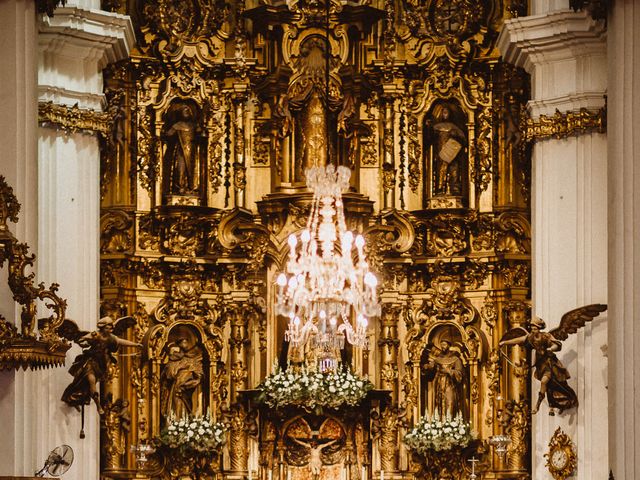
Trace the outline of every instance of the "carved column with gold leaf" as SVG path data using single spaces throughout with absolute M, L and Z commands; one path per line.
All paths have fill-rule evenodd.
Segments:
M 246 406 L 238 402 L 238 392 L 248 389 L 248 352 L 251 342 L 248 333 L 248 325 L 251 317 L 249 309 L 244 303 L 248 297 L 240 292 L 232 292 L 233 301 L 227 308 L 227 314 L 230 326 L 229 353 L 230 387 L 229 392 L 232 405 L 229 413 L 230 433 L 229 451 L 231 471 L 242 472 L 247 470 L 248 450 L 248 438 L 245 420 L 247 415 Z
M 563 313 L 581 305 L 607 302 L 607 242 L 606 219 L 607 189 L 605 183 L 607 156 L 606 119 L 607 28 L 604 20 L 590 8 L 579 8 L 580 1 L 572 11 L 547 2 L 532 2 L 536 15 L 521 17 L 507 21 L 498 41 L 505 60 L 526 69 L 532 76 L 532 98 L 528 103 L 522 129 L 532 151 L 532 189 L 535 193 L 532 208 L 533 278 L 532 315 L 541 318 L 549 329 L 556 327 Z M 579 404 L 576 423 L 563 416 L 549 417 L 546 402 L 534 418 L 532 445 L 546 446 L 559 424 L 576 440 L 583 454 L 578 457 L 578 479 L 587 471 L 593 476 L 606 477 L 608 473 L 607 439 L 608 432 L 606 415 L 587 420 L 589 410 L 607 410 L 606 356 L 601 348 L 607 344 L 607 323 L 603 317 L 588 325 L 564 344 L 558 357 L 572 375 L 569 383 L 577 392 Z M 533 451 L 533 476 L 542 475 L 547 469 L 540 460 L 541 452 Z M 538 397 L 538 384 L 532 387 L 532 402 Z
M 391 473 L 398 469 L 398 451 L 400 412 L 397 407 L 399 390 L 398 385 L 398 350 L 400 342 L 398 338 L 398 322 L 400 321 L 402 308 L 399 304 L 389 302 L 382 304 L 382 311 L 380 319 L 380 333 L 378 341 L 379 355 L 379 367 L 380 389 L 391 391 L 391 404 L 381 411 L 379 419 L 378 446 L 380 461 L 380 470 Z

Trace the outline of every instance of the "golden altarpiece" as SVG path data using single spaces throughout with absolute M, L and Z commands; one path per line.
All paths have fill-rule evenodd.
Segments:
M 528 478 L 530 413 L 526 351 L 517 346 L 502 360 L 497 344 L 504 330 L 527 322 L 530 280 L 529 157 L 520 125 L 528 90 L 526 74 L 500 61 L 494 44 L 503 21 L 526 11 L 524 1 L 416 0 L 393 1 L 251 0 L 133 0 L 104 2 L 104 8 L 132 15 L 139 44 L 129 60 L 105 71 L 105 90 L 114 127 L 103 143 L 101 235 L 101 314 L 136 318 L 128 339 L 144 344 L 142 355 L 122 355 L 102 386 L 101 471 L 106 478 L 175 478 L 193 470 L 155 454 L 139 472 L 132 449 L 155 438 L 170 412 L 209 413 L 230 426 L 224 453 L 210 460 L 205 478 L 309 479 L 308 451 L 295 441 L 316 437 L 332 444 L 322 452 L 321 478 L 467 479 L 471 454 L 480 460 L 475 469 L 481 478 Z M 378 392 L 358 408 L 311 413 L 296 409 L 273 411 L 256 406 L 249 394 L 283 357 L 284 319 L 274 315 L 275 278 L 285 268 L 288 235 L 303 229 L 312 197 L 304 185 L 304 169 L 330 161 L 351 168 L 351 189 L 343 198 L 348 227 L 366 236 L 368 259 L 378 278 L 382 315 L 370 322 L 368 350 L 350 352 L 352 368 L 372 380 Z M 402 438 L 422 415 L 434 413 L 436 387 L 430 368 L 444 353 L 455 360 L 457 405 L 477 433 L 477 441 L 459 457 L 418 458 L 403 445 Z M 511 437 L 506 457 L 500 458 L 487 443 L 494 434 Z

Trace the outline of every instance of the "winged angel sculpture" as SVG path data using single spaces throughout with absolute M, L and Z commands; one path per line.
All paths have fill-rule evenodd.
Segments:
M 529 325 L 529 331 L 522 327 L 516 327 L 505 333 L 499 345 L 526 345 L 534 350 L 534 377 L 541 382 L 540 389 L 535 407 L 531 410 L 533 414 L 537 413 L 546 394 L 551 411 L 550 415 L 554 415 L 554 408 L 560 412 L 578 406 L 578 399 L 574 390 L 568 385 L 569 373 L 554 353 L 561 349 L 562 345 L 561 341 L 566 340 L 570 334 L 575 333 L 587 323 L 607 309 L 607 305 L 599 304 L 592 304 L 569 311 L 562 316 L 559 326 L 547 332 L 541 331 L 547 326 L 542 319 L 536 318 L 532 319 Z
M 129 316 L 119 318 L 115 321 L 109 316 L 100 319 L 97 324 L 99 330 L 91 332 L 81 331 L 76 323 L 71 320 L 65 320 L 58 331 L 60 335 L 80 345 L 83 349 L 82 353 L 77 356 L 68 371 L 74 378 L 64 391 L 62 397 L 63 401 L 79 410 L 93 400 L 97 407 L 99 415 L 103 414 L 97 383 L 103 381 L 106 377 L 109 365 L 116 362 L 115 353 L 119 346 L 142 347 L 139 343 L 132 342 L 118 337 L 127 329 L 135 324 L 135 319 Z

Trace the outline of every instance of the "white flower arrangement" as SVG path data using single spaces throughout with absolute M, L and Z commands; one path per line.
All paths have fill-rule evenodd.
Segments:
M 212 422 L 209 415 L 201 416 L 185 417 L 178 419 L 170 416 L 165 426 L 162 430 L 158 438 L 158 444 L 171 449 L 179 450 L 186 453 L 206 453 L 218 450 L 225 442 L 225 435 L 227 428 L 223 423 L 217 422 Z
M 430 451 L 443 451 L 458 447 L 462 448 L 467 446 L 473 438 L 470 424 L 463 419 L 461 414 L 459 413 L 453 418 L 449 415 L 441 417 L 436 410 L 433 417 L 424 416 L 412 430 L 405 436 L 404 441 L 409 448 L 420 454 L 424 454 Z
M 344 405 L 356 406 L 364 399 L 369 391 L 373 389 L 373 385 L 367 378 L 358 376 L 346 368 L 335 372 L 309 372 L 305 369 L 295 372 L 291 370 L 283 371 L 277 366 L 272 373 L 257 388 L 262 391 L 264 403 L 273 408 L 289 405 L 300 406 L 312 410 L 318 407 L 338 408 Z

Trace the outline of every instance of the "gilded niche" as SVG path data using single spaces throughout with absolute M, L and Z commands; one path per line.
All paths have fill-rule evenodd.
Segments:
M 164 181 L 163 192 L 167 198 L 184 197 L 195 197 L 198 201 L 201 196 L 201 191 L 203 164 L 206 142 L 198 125 L 198 121 L 201 117 L 198 111 L 197 106 L 189 103 L 177 101 L 172 103 L 171 107 L 164 113 L 162 135 L 165 144 L 164 163 Z
M 458 414 L 468 417 L 465 411 L 465 392 L 468 392 L 468 375 L 464 368 L 460 353 L 460 344 L 452 346 L 452 340 L 442 338 L 438 343 L 429 345 L 423 352 L 422 368 L 424 373 L 425 383 L 423 403 L 425 406 L 425 410 L 433 414 L 437 412 L 441 415 L 446 415 L 454 417 Z
M 425 143 L 427 150 L 428 169 L 431 173 L 431 197 L 462 197 L 466 177 L 464 169 L 467 164 L 468 153 L 468 143 L 467 134 L 462 130 L 466 128 L 464 115 L 459 106 L 452 102 L 439 102 L 433 106 L 427 118 L 425 127 Z
M 166 345 L 163 353 L 164 361 L 160 376 L 161 390 L 161 412 L 164 417 L 174 417 L 181 418 L 191 416 L 203 416 L 207 409 L 205 389 L 208 384 L 205 377 L 204 360 L 204 353 L 196 334 L 188 327 L 177 327 L 169 334 L 169 341 Z

